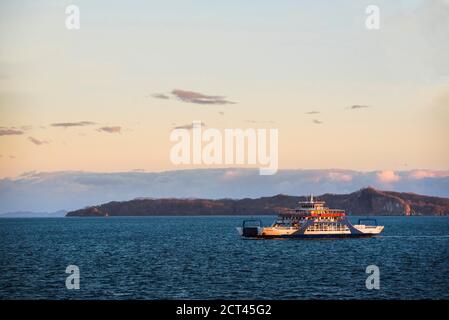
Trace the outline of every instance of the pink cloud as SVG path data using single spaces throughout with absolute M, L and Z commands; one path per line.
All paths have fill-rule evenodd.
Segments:
M 433 178 L 438 177 L 436 178 L 447 177 L 449 176 L 449 171 L 426 170 L 425 170 L 414 170 L 410 172 L 409 177 L 413 179 Z
M 333 181 L 337 181 L 346 182 L 352 181 L 352 177 L 351 175 L 339 172 L 330 172 L 328 175 L 329 179 Z
M 398 181 L 400 178 L 394 171 L 390 170 L 385 170 L 377 173 L 377 178 L 380 182 L 385 183 L 390 183 Z
M 238 170 L 234 170 L 230 169 L 231 170 L 228 170 L 224 173 L 223 178 L 225 180 L 231 180 L 235 178 L 237 178 L 242 175 L 241 174 Z

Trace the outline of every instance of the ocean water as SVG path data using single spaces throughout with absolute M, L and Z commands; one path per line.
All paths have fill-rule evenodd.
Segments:
M 449 217 L 377 217 L 379 224 L 386 225 L 382 236 L 376 238 L 329 240 L 245 240 L 240 238 L 235 229 L 245 217 L 149 217 L 0 219 L 0 299 L 440 299 L 449 299 Z M 70 264 L 80 268 L 80 290 L 68 290 L 65 285 L 66 277 L 65 269 Z M 378 265 L 380 272 L 380 290 L 368 290 L 365 285 L 367 265 Z M 275 217 L 265 217 L 260 218 L 268 225 Z

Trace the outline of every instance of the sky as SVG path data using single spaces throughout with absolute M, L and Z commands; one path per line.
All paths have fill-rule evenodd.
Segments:
M 202 165 L 176 166 L 170 160 L 170 131 L 199 119 L 209 128 L 276 128 L 279 132 L 279 169 L 344 169 L 368 172 L 377 170 L 393 173 L 406 170 L 447 171 L 449 162 L 449 0 L 409 1 L 174 1 L 69 1 L 0 1 L 0 178 L 17 179 L 28 172 L 56 172 L 77 171 L 106 173 L 140 171 L 152 172 L 211 167 Z M 65 7 L 72 3 L 80 8 L 80 30 L 67 30 Z M 375 3 L 380 9 L 380 30 L 367 30 L 365 7 Z

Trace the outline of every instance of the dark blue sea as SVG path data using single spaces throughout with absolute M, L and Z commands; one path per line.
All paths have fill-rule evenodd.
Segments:
M 42 218 L 0 219 L 0 299 L 444 299 L 449 299 L 449 217 L 377 217 L 379 224 L 386 225 L 382 236 L 376 238 L 331 240 L 242 240 L 235 229 L 245 217 L 222 217 L 127 217 L 105 218 Z M 67 275 L 65 271 L 68 265 L 77 265 L 80 271 L 80 290 L 68 290 L 65 284 Z M 367 290 L 365 283 L 367 265 L 377 265 L 380 271 L 380 289 Z M 275 217 L 262 217 L 266 224 L 270 224 Z

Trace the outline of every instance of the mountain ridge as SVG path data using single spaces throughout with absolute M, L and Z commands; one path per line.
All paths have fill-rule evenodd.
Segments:
M 225 215 L 271 215 L 279 213 L 286 209 L 295 207 L 298 201 L 305 200 L 307 196 L 294 196 L 280 194 L 268 197 L 235 199 L 225 198 L 217 200 L 196 198 L 141 198 L 125 201 L 114 201 L 69 212 L 65 215 L 69 217 L 75 216 L 79 217 L 100 216 L 148 216 Z M 449 215 L 449 198 L 426 196 L 413 193 L 377 190 L 371 186 L 348 194 L 338 194 L 326 193 L 315 198 L 320 200 L 325 201 L 327 206 L 331 208 L 346 210 L 349 215 L 402 215 L 406 216 L 419 215 L 432 216 L 430 215 L 444 216 Z

